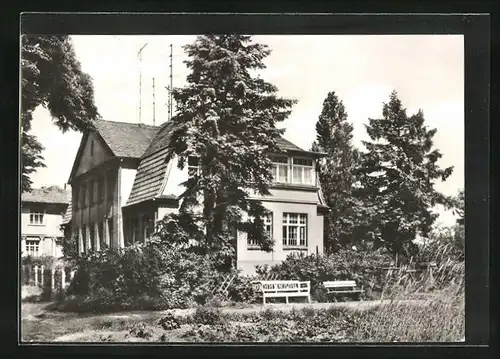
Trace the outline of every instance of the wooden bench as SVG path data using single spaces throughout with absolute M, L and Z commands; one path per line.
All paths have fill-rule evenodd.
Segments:
M 284 297 L 288 305 L 289 302 L 288 297 L 306 297 L 309 303 L 311 303 L 310 294 L 310 281 L 280 280 L 273 280 L 271 281 L 267 280 L 265 281 L 257 281 L 253 282 L 255 290 L 262 293 L 263 299 L 263 304 L 266 304 L 266 299 L 269 298 Z
M 323 286 L 325 287 L 327 295 L 341 295 L 352 296 L 354 295 L 358 297 L 365 291 L 361 288 L 358 288 L 354 280 L 349 280 L 345 281 L 327 281 L 323 282 Z

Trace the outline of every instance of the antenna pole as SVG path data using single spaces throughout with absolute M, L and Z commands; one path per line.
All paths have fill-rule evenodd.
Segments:
M 141 123 L 142 107 L 142 53 L 143 49 L 147 46 L 147 41 L 141 48 L 138 52 L 139 62 L 139 123 Z
M 155 79 L 153 76 L 153 94 L 152 92 L 153 98 L 153 127 L 155 124 Z
M 173 56 L 172 51 L 173 47 L 171 43 L 170 46 L 170 84 L 169 103 L 169 119 L 171 119 L 173 115 L 173 99 L 172 95 L 173 87 Z

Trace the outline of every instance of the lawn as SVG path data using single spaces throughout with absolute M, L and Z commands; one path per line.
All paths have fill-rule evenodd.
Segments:
M 291 341 L 336 342 L 377 341 L 381 339 L 385 341 L 459 341 L 463 335 L 463 318 L 452 311 L 459 308 L 441 305 L 439 308 L 436 301 L 413 300 L 415 301 L 382 302 L 378 301 L 304 304 L 300 303 L 290 304 L 248 305 L 238 307 L 208 308 L 162 311 L 139 311 L 108 314 L 85 314 L 55 312 L 47 309 L 48 303 L 22 303 L 21 333 L 23 342 L 223 342 L 287 342 Z M 431 315 L 437 311 L 443 312 L 441 316 Z M 392 335 L 388 335 L 387 330 L 393 331 Z M 450 322 L 449 314 L 454 316 Z

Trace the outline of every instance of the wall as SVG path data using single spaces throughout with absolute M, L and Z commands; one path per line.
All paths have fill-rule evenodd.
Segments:
M 30 204 L 23 204 L 22 208 L 21 221 L 22 235 L 40 235 L 62 237 L 63 233 L 60 228 L 65 210 L 67 205 L 55 206 L 41 205 L 33 205 L 37 211 L 39 206 L 46 211 L 44 217 L 45 225 L 30 225 Z
M 112 155 L 107 147 L 103 143 L 100 137 L 93 132 L 89 132 L 89 134 L 85 143 L 79 159 L 79 163 L 77 163 L 77 168 L 74 176 L 78 176 L 86 172 L 95 167 L 101 163 L 106 161 L 112 158 Z M 91 155 L 91 144 L 94 140 L 94 149 L 92 157 Z
M 63 237 L 64 235 L 60 228 L 67 205 L 39 204 L 23 204 L 21 210 L 21 251 L 24 255 L 26 251 L 26 239 L 39 239 L 39 255 L 57 256 L 55 257 L 61 256 L 61 246 L 56 243 L 55 237 Z M 45 210 L 44 221 L 44 225 L 30 225 L 30 207 L 39 210 Z
M 260 250 L 248 249 L 246 233 L 239 232 L 237 244 L 237 267 L 250 275 L 254 270 L 254 266 L 266 264 L 271 265 L 277 264 L 286 259 L 287 256 L 292 253 L 302 253 L 306 255 L 318 252 L 323 254 L 323 216 L 317 214 L 317 204 L 301 204 L 273 202 L 265 201 L 263 203 L 266 208 L 273 212 L 273 234 L 275 241 L 273 252 L 269 253 Z M 307 228 L 307 237 L 308 243 L 307 250 L 295 250 L 283 249 L 282 238 L 282 216 L 284 212 L 297 213 L 306 213 L 308 221 Z
M 174 156 L 168 164 L 167 169 L 167 181 L 161 195 L 174 195 L 178 196 L 184 192 L 185 188 L 182 183 L 188 180 L 188 174 L 187 163 L 185 163 L 185 167 L 181 171 L 178 167 L 178 157 Z
M 137 170 L 138 169 L 123 168 L 122 167 L 121 172 L 120 201 L 122 206 L 126 204 L 132 189 L 132 188 Z

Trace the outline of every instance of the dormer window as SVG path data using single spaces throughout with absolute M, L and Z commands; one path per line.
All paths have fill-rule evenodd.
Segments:
M 314 185 L 314 173 L 313 161 L 312 159 L 298 158 L 294 157 L 292 167 L 292 183 L 310 185 Z
M 273 173 L 274 181 L 278 183 L 283 183 L 309 185 L 315 185 L 314 162 L 311 158 L 276 156 L 272 156 L 271 158 L 273 165 Z

